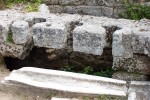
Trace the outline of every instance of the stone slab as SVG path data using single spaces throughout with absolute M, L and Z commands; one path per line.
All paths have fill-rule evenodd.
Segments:
M 50 94 L 61 95 L 66 96 L 66 95 L 72 98 L 72 97 L 87 96 L 94 96 L 105 95 L 121 97 L 126 97 L 127 88 L 126 86 L 126 82 L 124 81 L 113 79 L 101 77 L 87 75 L 69 72 L 67 72 L 51 70 L 36 68 L 29 67 L 25 67 L 18 70 L 13 71 L 10 75 L 3 80 L 2 83 L 4 86 L 4 90 L 19 92 L 20 90 L 24 89 L 23 93 L 30 93 L 30 94 L 34 93 L 40 96 L 42 96 L 40 95 L 46 96 Z

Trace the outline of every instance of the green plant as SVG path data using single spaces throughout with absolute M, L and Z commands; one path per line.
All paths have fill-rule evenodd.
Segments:
M 83 73 L 88 74 L 92 74 L 94 71 L 93 67 L 89 66 L 87 68 L 86 66 L 83 70 Z
M 6 37 L 6 42 L 10 43 L 14 43 L 13 38 L 11 30 L 8 34 L 7 39 Z
M 25 9 L 27 12 L 36 11 L 38 10 L 38 6 L 44 1 L 42 0 L 5 0 L 6 7 L 10 8 L 15 4 L 21 4 L 19 3 L 24 4 L 26 5 Z
M 62 66 L 61 70 L 64 71 L 74 72 L 74 67 L 72 66 L 67 65 L 63 67 Z
M 97 76 L 100 76 L 107 77 L 111 78 L 113 73 L 114 73 L 114 70 L 111 68 L 107 68 L 109 69 L 102 70 L 99 72 L 94 72 L 93 74 Z
M 129 1 L 131 0 L 123 0 L 123 4 L 124 10 L 123 11 L 119 13 L 119 17 L 124 18 L 130 19 L 137 20 L 144 18 L 150 19 L 150 7 L 146 6 L 147 5 L 143 5 L 140 3 L 134 3 Z
M 26 11 L 29 12 L 33 12 L 38 10 L 38 8 L 39 4 L 37 3 L 29 3 L 25 8 Z

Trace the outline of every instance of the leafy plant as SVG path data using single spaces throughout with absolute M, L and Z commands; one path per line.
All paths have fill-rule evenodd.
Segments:
M 62 66 L 61 70 L 64 71 L 74 72 L 74 67 L 72 66 L 67 65 L 63 67 Z
M 39 4 L 37 3 L 29 3 L 25 8 L 26 11 L 29 12 L 33 12 L 38 10 L 38 8 Z
M 89 66 L 87 68 L 86 66 L 83 70 L 83 73 L 88 74 L 92 74 L 94 71 L 93 67 Z
M 102 70 L 99 72 L 94 72 L 94 75 L 99 76 L 107 77 L 111 78 L 113 73 L 114 73 L 114 70 L 111 68 L 107 68 L 109 69 Z
M 143 5 L 140 3 L 133 3 L 129 1 L 131 0 L 123 0 L 123 5 L 124 9 L 120 14 L 119 12 L 119 17 L 124 18 L 130 19 L 137 20 L 144 18 L 150 19 L 150 7 L 146 6 L 147 5 Z

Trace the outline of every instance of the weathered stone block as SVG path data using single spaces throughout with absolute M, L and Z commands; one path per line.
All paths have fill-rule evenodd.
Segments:
M 122 0 L 97 0 L 97 4 L 103 6 L 101 5 L 106 6 L 113 6 L 111 7 L 115 6 L 113 7 L 118 6 L 119 6 L 121 1 Z
M 32 35 L 30 31 L 29 25 L 28 22 L 21 20 L 17 21 L 16 21 L 12 24 L 11 28 L 12 36 L 14 37 L 12 37 L 15 44 L 24 44 L 28 42 Z
M 44 0 L 45 3 L 49 5 L 58 5 L 59 4 L 59 0 Z
M 84 0 L 59 0 L 59 4 L 62 5 L 82 5 L 84 2 Z
M 65 24 L 57 23 L 50 23 L 44 22 L 46 23 L 38 23 L 33 26 L 33 38 L 35 46 L 42 47 L 51 48 L 58 49 L 65 48 L 67 40 L 67 26 L 66 28 Z
M 147 75 L 140 74 L 136 73 L 131 73 L 123 71 L 119 71 L 115 72 L 112 76 L 112 78 L 123 80 L 130 81 L 134 81 L 132 80 L 137 81 L 148 81 L 149 80 L 149 76 Z
M 73 31 L 73 51 L 83 52 L 84 53 L 96 55 L 102 55 L 103 51 L 104 46 L 105 48 L 106 43 L 105 39 L 106 35 L 106 30 L 103 28 L 97 25 L 84 24 L 84 25 L 76 27 Z
M 149 37 L 150 29 L 145 27 L 144 27 L 141 27 L 133 29 L 132 40 L 133 52 L 136 53 L 144 54 L 148 55 L 149 53 L 147 42 L 149 42 L 149 39 L 150 35 Z
M 63 12 L 67 13 L 65 12 L 73 14 L 75 13 L 82 14 L 90 15 L 99 16 L 106 16 L 111 17 L 113 14 L 113 9 L 108 7 L 98 6 L 68 6 L 64 7 L 64 8 Z
M 7 39 L 8 34 L 10 25 L 6 24 L 5 21 L 0 20 L 0 34 L 1 36 L 0 37 L 4 38 L 2 39 L 6 41 Z
M 41 4 L 38 9 L 38 12 L 44 13 L 48 13 L 49 14 L 50 13 L 49 8 L 47 5 L 43 4 Z
M 124 29 L 118 30 L 113 33 L 113 38 L 112 49 L 112 53 L 114 57 L 130 58 L 134 57 L 133 56 L 132 43 L 132 36 L 131 29 L 126 28 Z
M 149 75 L 150 71 L 149 67 L 150 63 L 149 60 L 150 62 L 150 58 L 144 55 L 136 54 L 135 55 L 134 53 L 133 58 L 126 58 L 118 57 L 114 57 L 113 62 L 113 68 L 116 70 L 124 70 L 128 72 L 133 72 L 142 74 L 147 75 Z
M 0 54 L 5 57 L 11 57 L 15 58 L 24 59 L 27 55 L 28 57 L 28 53 L 29 55 L 31 48 L 32 50 L 33 44 L 32 39 L 31 39 L 24 45 L 16 45 L 12 43 L 10 43 L 4 42 L 1 38 L 0 41 Z
M 85 5 L 92 6 L 97 6 L 98 4 L 97 5 L 97 0 L 85 0 L 84 3 Z

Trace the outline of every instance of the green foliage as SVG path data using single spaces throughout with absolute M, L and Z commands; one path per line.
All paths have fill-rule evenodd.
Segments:
M 38 10 L 38 8 L 39 4 L 37 3 L 29 3 L 25 8 L 26 11 L 29 12 L 34 12 Z
M 74 67 L 72 66 L 67 65 L 61 68 L 62 71 L 74 72 Z
M 93 67 L 89 66 L 87 68 L 86 66 L 83 70 L 83 73 L 88 74 L 92 74 L 94 71 Z
M 139 3 L 133 3 L 129 1 L 131 0 L 124 0 L 123 2 L 124 10 L 124 12 L 123 10 L 120 14 L 119 12 L 119 17 L 128 19 L 139 20 L 143 18 L 145 18 L 150 19 L 150 7 L 149 7 L 145 5 L 143 5 Z
M 8 34 L 6 41 L 6 42 L 10 43 L 14 43 L 12 36 L 13 38 L 11 30 Z
M 44 1 L 42 0 L 5 0 L 5 3 L 7 8 L 11 8 L 14 4 L 23 4 L 27 5 L 25 8 L 26 11 L 28 12 L 37 11 L 38 10 L 38 6 Z
M 99 72 L 95 72 L 94 75 L 99 76 L 107 77 L 111 78 L 113 73 L 114 73 L 114 70 L 110 68 L 104 70 L 102 70 Z
M 79 71 L 75 71 L 75 68 L 72 66 L 67 65 L 67 66 L 62 67 L 61 70 L 63 71 L 74 72 L 87 74 L 92 75 L 98 76 L 109 77 L 111 78 L 113 73 L 114 73 L 114 70 L 110 68 L 104 69 L 106 70 L 97 71 L 92 68 L 94 67 L 88 66 L 84 68 Z

